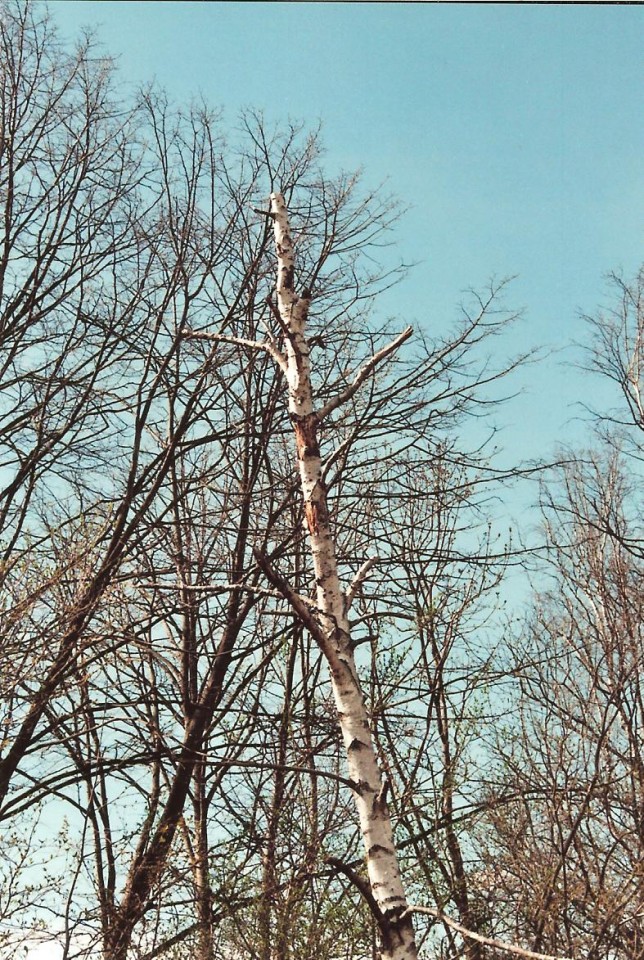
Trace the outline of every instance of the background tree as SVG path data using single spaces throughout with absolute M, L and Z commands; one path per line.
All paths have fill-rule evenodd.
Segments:
M 533 609 L 516 643 L 514 665 L 520 699 L 520 727 L 502 729 L 502 795 L 491 814 L 486 881 L 494 892 L 491 912 L 504 924 L 507 935 L 537 950 L 591 957 L 642 957 L 642 848 L 642 669 L 643 647 L 641 484 L 641 350 L 643 323 L 640 275 L 632 285 L 614 277 L 615 307 L 590 319 L 589 367 L 618 383 L 623 409 L 600 416 L 597 447 L 561 469 L 558 480 L 543 490 L 549 585 L 536 594 Z

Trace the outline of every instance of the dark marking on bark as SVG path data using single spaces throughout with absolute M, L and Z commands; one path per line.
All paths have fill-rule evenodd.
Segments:
M 357 738 L 354 738 L 351 742 L 348 747 L 348 751 L 357 751 L 365 749 L 366 745 L 361 741 Z
M 374 844 L 368 849 L 367 854 L 368 858 L 380 853 L 384 853 L 388 855 L 392 855 L 393 851 L 389 848 L 383 846 L 379 844 Z
M 372 792 L 371 788 L 368 782 L 364 780 L 361 780 L 356 783 L 354 780 L 352 787 L 353 791 L 362 797 L 365 793 Z
M 384 954 L 390 954 L 404 946 L 406 955 L 416 957 L 416 951 L 413 924 L 411 914 L 406 914 L 404 906 L 400 906 L 391 910 L 387 910 L 379 924 L 382 945 Z

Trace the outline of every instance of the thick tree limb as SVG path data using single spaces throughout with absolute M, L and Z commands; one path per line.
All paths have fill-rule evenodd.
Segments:
M 324 862 L 329 865 L 334 867 L 347 877 L 353 886 L 355 886 L 367 903 L 377 922 L 380 924 L 383 919 L 383 914 L 375 898 L 372 893 L 369 882 L 362 877 L 348 865 L 342 861 L 334 857 L 325 857 Z
M 268 580 L 290 604 L 315 641 L 326 655 L 329 647 L 328 640 L 324 632 L 315 618 L 310 601 L 299 595 L 291 586 L 274 568 L 266 556 L 260 551 L 254 548 L 253 553 L 258 564 Z
M 404 342 L 413 334 L 413 329 L 410 325 L 401 334 L 371 357 L 360 370 L 350 385 L 326 403 L 318 413 L 318 420 L 322 420 L 332 412 L 352 398 L 362 384 L 380 362 L 396 350 Z
M 266 351 L 275 361 L 282 370 L 286 373 L 287 367 L 287 363 L 285 358 L 276 346 L 269 341 L 256 341 L 224 334 L 199 332 L 186 329 L 183 334 L 191 339 L 200 339 L 215 342 L 219 342 L 246 347 L 261 351 Z
M 346 594 L 345 605 L 347 613 L 348 612 L 358 592 L 370 571 L 379 561 L 379 557 L 375 556 L 365 561 L 356 574 Z

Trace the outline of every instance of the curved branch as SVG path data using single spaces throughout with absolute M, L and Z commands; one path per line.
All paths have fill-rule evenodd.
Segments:
M 462 935 L 462 936 L 499 950 L 532 960 L 575 960 L 575 958 L 544 954 L 528 950 L 515 945 L 479 934 L 469 930 L 456 921 L 434 908 L 412 905 L 407 909 L 406 914 L 419 913 L 431 916 Z

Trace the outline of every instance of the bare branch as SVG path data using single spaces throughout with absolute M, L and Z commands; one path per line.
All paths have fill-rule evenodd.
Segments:
M 253 548 L 253 553 L 258 564 L 267 578 L 286 600 L 287 600 L 321 649 L 326 651 L 328 647 L 328 641 L 322 629 L 313 614 L 310 601 L 299 595 L 281 575 L 277 572 L 268 559 L 261 551 Z
M 347 864 L 337 858 L 329 856 L 325 858 L 325 863 L 334 867 L 347 877 L 353 886 L 355 886 L 367 903 L 377 922 L 381 924 L 383 920 L 383 915 L 372 893 L 368 882 Z
M 405 913 L 411 914 L 415 913 L 426 914 L 433 917 L 467 938 L 502 951 L 533 960 L 575 960 L 575 958 L 544 954 L 528 950 L 515 945 L 479 934 L 468 930 L 456 921 L 435 908 L 411 905 Z
M 347 613 L 348 612 L 357 594 L 371 569 L 379 562 L 379 557 L 375 556 L 365 561 L 356 574 L 346 594 L 345 604 Z
M 287 364 L 286 360 L 275 344 L 268 341 L 257 341 L 223 334 L 200 332 L 185 329 L 184 333 L 188 338 L 205 340 L 213 342 L 219 342 L 246 347 L 261 351 L 266 351 L 275 361 L 285 373 L 287 369 Z

